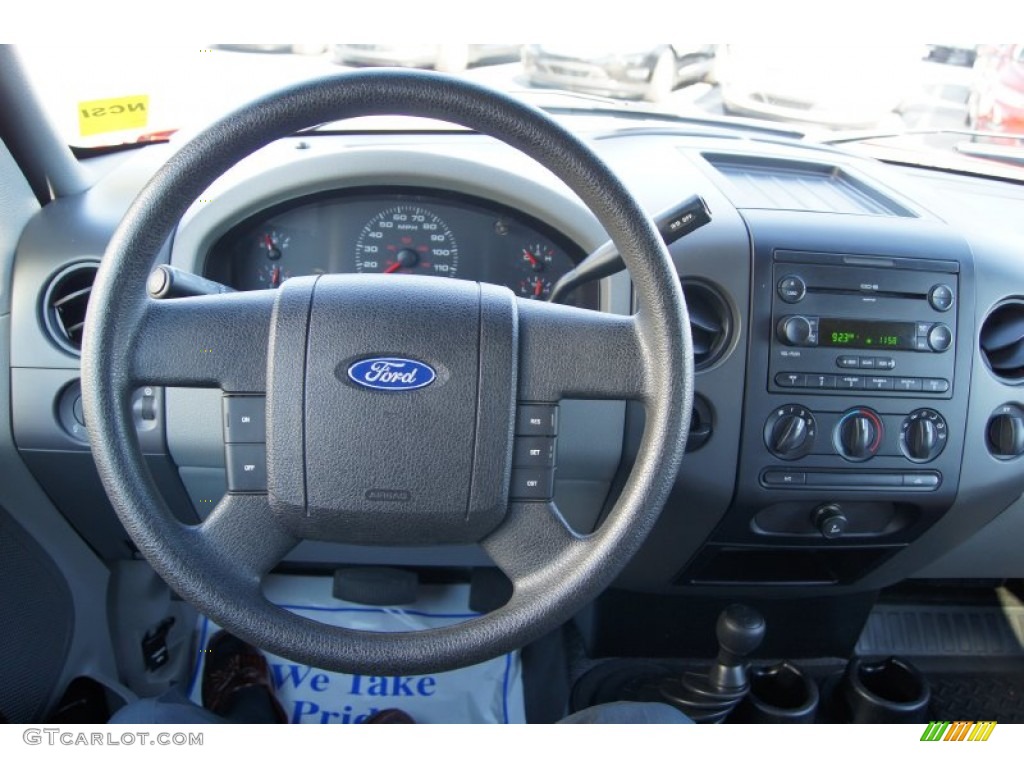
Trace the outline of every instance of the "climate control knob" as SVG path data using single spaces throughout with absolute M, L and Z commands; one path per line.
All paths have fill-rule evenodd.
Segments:
M 936 458 L 942 451 L 946 445 L 948 434 L 947 424 L 939 413 L 933 409 L 923 408 L 914 411 L 905 418 L 901 427 L 900 444 L 901 451 L 910 460 L 917 463 L 926 463 Z
M 816 432 L 816 424 L 812 413 L 802 406 L 793 404 L 780 407 L 773 412 L 766 423 L 764 430 L 765 443 L 771 453 L 780 459 L 789 460 L 798 459 L 808 454 L 812 448 Z
M 844 413 L 836 425 L 833 437 L 833 443 L 836 450 L 844 459 L 853 462 L 860 462 L 868 460 L 876 454 L 881 446 L 884 435 L 884 427 L 878 414 L 869 408 L 858 407 Z

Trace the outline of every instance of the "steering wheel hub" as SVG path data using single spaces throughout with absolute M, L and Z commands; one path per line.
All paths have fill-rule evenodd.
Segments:
M 477 542 L 501 523 L 507 506 L 517 374 L 518 332 L 516 300 L 507 288 L 443 278 L 393 275 L 332 275 L 288 280 L 278 292 L 268 348 L 268 491 L 270 506 L 285 528 L 298 537 L 362 544 L 459 544 Z M 427 386 L 402 389 L 368 388 L 349 374 L 359 362 L 376 360 L 379 369 L 385 359 L 420 361 L 435 372 Z M 370 368 L 372 384 L 379 383 L 381 371 Z

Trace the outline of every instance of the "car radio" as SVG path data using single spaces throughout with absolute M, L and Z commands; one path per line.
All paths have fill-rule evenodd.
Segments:
M 819 390 L 822 394 L 860 392 L 866 395 L 904 395 L 949 398 L 952 392 L 956 337 L 955 306 L 958 293 L 956 263 L 892 259 L 879 266 L 808 262 L 807 255 L 778 251 L 773 268 L 772 333 L 767 388 L 774 393 L 808 389 Z

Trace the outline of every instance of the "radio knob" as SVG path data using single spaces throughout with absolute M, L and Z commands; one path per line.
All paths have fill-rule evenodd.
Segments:
M 867 408 L 858 408 L 847 412 L 837 424 L 834 437 L 835 448 L 842 457 L 850 461 L 858 462 L 867 460 L 876 454 L 881 445 L 884 431 L 880 417 L 873 411 Z
M 791 346 L 799 346 L 806 345 L 812 336 L 813 328 L 810 320 L 806 317 L 797 315 L 783 318 L 780 322 L 778 328 L 778 334 L 781 341 Z
M 770 452 L 778 458 L 789 460 L 801 458 L 809 453 L 813 444 L 816 428 L 814 418 L 810 411 L 799 405 L 787 405 L 775 411 L 769 419 L 765 427 L 765 442 Z
M 929 345 L 933 351 L 940 352 L 946 351 L 950 346 L 952 342 L 952 333 L 949 327 L 943 324 L 936 324 L 929 330 L 927 339 Z
M 926 408 L 916 410 L 907 416 L 901 428 L 900 447 L 906 457 L 912 461 L 919 463 L 929 462 L 938 456 L 945 447 L 948 431 L 946 423 L 941 415 L 935 410 Z

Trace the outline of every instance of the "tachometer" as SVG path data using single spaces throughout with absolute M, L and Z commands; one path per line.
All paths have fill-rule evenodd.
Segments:
M 384 210 L 374 216 L 363 228 L 356 243 L 355 268 L 358 273 L 401 273 L 455 277 L 458 267 L 458 248 L 454 236 L 445 222 L 426 208 L 414 205 L 398 205 Z

